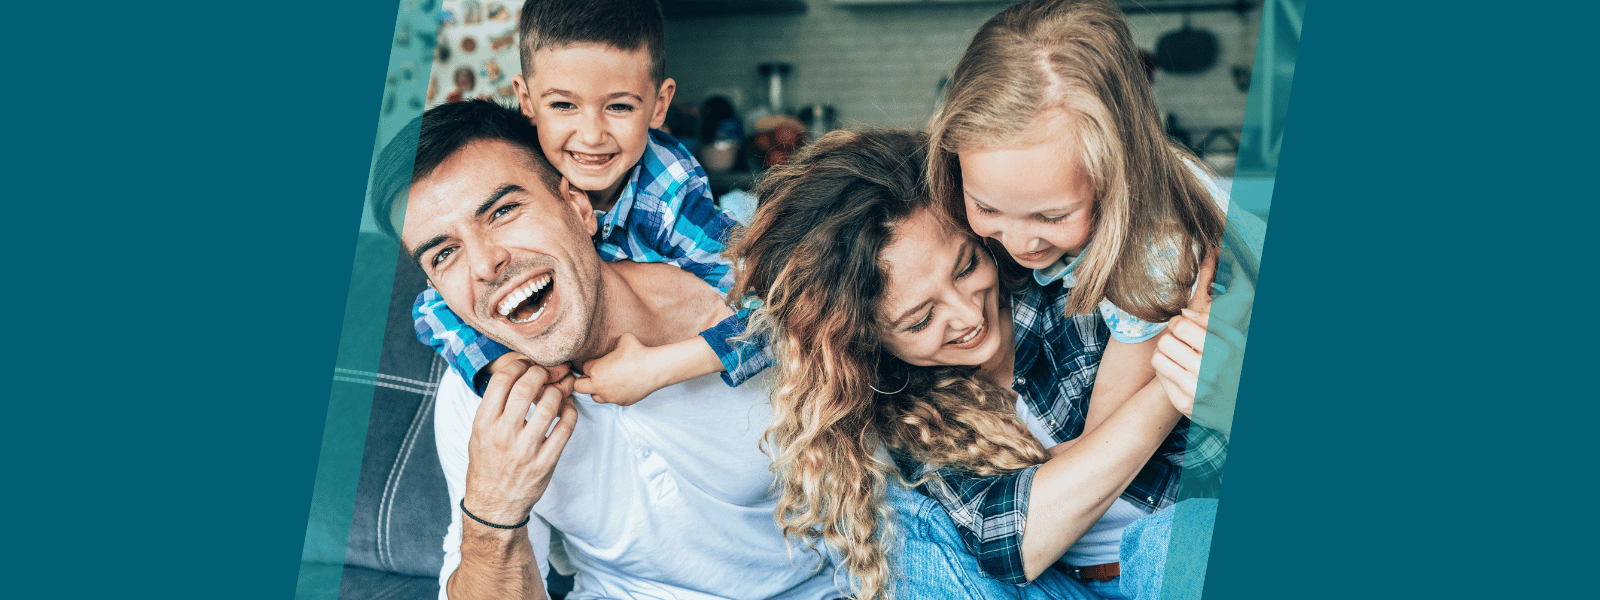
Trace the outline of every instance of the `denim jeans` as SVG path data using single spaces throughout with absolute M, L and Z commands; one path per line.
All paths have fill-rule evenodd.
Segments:
M 1199 600 L 1217 502 L 1213 499 L 1190 499 L 1140 519 L 1126 527 L 1120 551 L 1121 576 L 1109 582 L 1080 582 L 1050 568 L 1032 582 L 1022 586 L 1007 584 L 982 576 L 975 557 L 968 553 L 947 513 L 936 501 L 893 483 L 888 489 L 888 500 L 895 507 L 898 546 L 886 542 L 895 576 L 895 598 L 902 600 L 926 600 L 951 598 L 1053 600 Z
M 1183 501 L 1134 522 L 1125 529 L 1119 553 L 1123 575 L 1120 579 L 1120 590 L 1125 597 L 1137 600 L 1200 600 L 1217 506 L 1217 499 L 1196 498 Z
M 1038 578 L 1026 585 L 1013 585 L 983 577 L 979 570 L 976 558 L 967 551 L 953 522 L 938 502 L 891 482 L 887 496 L 898 518 L 895 528 L 899 543 L 886 542 L 894 578 L 894 597 L 898 600 L 934 600 L 953 599 L 1102 600 L 1081 583 L 1049 568 Z

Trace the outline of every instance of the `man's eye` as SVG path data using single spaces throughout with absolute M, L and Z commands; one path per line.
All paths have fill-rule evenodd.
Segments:
M 430 264 L 434 267 L 436 267 L 453 254 L 455 248 L 445 248 L 434 254 Z
M 490 219 L 499 219 L 504 217 L 512 212 L 512 210 L 521 205 L 517 203 L 508 203 L 496 209 L 492 214 Z

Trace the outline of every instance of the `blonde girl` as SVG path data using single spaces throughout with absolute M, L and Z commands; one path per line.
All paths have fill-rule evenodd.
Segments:
M 1018 349 L 1047 345 L 1059 356 L 1078 357 L 1077 365 L 1034 365 L 1019 361 L 1017 387 L 1044 426 L 1034 430 L 1045 444 L 1074 444 L 1138 391 L 1158 387 L 1151 359 L 1165 322 L 1180 313 L 1196 283 L 1204 253 L 1222 243 L 1226 200 L 1197 160 L 1166 137 L 1145 71 L 1123 14 L 1107 0 L 1031 0 L 1008 7 L 981 27 L 954 72 L 944 108 L 932 121 L 928 177 L 932 193 L 948 215 L 1003 246 L 1012 261 L 1031 270 L 1041 289 L 1018 303 Z M 1183 469 L 1215 469 L 1193 451 L 1185 458 L 1185 420 L 1097 527 L 1097 547 L 1081 541 L 1066 554 L 1067 567 L 1115 573 L 1117 535 L 1127 523 L 1174 502 Z M 1110 332 L 1095 369 L 1080 358 L 1101 350 L 1056 330 L 1086 315 L 1096 315 Z M 1192 449 L 1213 446 L 1196 440 L 1208 433 L 1194 426 L 1187 442 Z M 1092 380 L 1092 397 L 1081 384 L 1085 371 Z

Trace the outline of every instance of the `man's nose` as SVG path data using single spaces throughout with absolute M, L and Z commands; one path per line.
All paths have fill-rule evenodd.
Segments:
M 496 244 L 481 244 L 472 249 L 472 274 L 475 279 L 485 282 L 492 282 L 499 279 L 503 270 L 509 259 L 509 253 Z

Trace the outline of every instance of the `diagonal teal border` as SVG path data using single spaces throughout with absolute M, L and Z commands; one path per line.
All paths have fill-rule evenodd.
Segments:
M 331 393 L 313 490 L 295 598 L 305 600 L 338 598 L 375 386 L 332 377 Z M 335 368 L 376 373 L 383 345 L 398 246 L 393 241 L 372 231 L 373 216 L 363 201 L 363 217 L 351 274 Z M 383 103 L 380 109 L 373 159 L 393 134 L 422 113 L 422 107 L 402 100 L 425 95 L 438 24 L 437 14 L 421 11 L 418 2 L 403 2 L 397 7 L 394 32 L 396 43 L 392 44 Z

